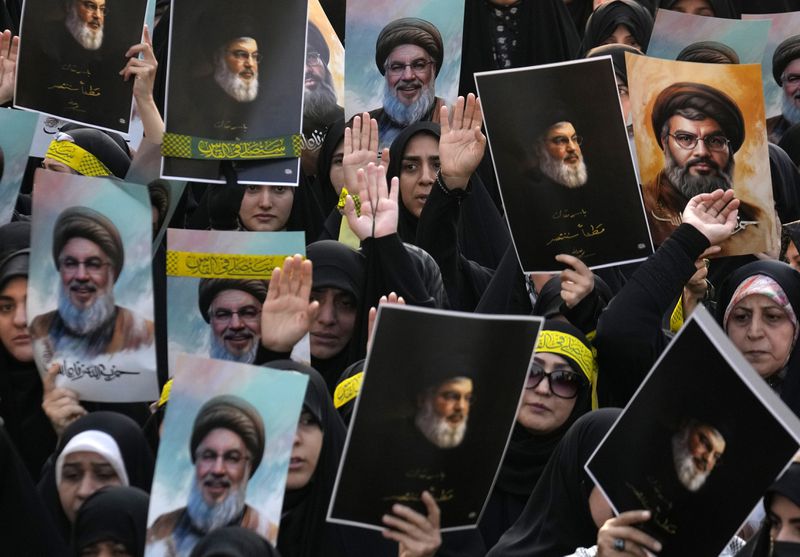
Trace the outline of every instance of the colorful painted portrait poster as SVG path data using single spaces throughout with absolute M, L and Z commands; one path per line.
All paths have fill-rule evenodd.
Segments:
M 184 355 L 179 356 L 163 427 L 148 514 L 146 557 L 188 555 L 205 534 L 217 527 L 235 522 L 276 544 L 289 461 L 308 379 L 304 374 Z
M 745 21 L 688 14 L 671 10 L 659 9 L 656 15 L 655 23 L 647 50 L 647 56 L 665 59 L 700 62 L 714 60 L 718 63 L 739 64 L 760 64 L 766 47 L 770 25 L 768 20 L 757 20 Z
M 148 0 L 132 0 L 125 2 L 98 0 L 27 0 L 24 6 L 20 28 L 21 42 L 17 65 L 15 107 L 38 111 L 67 120 L 127 134 L 131 122 L 133 107 L 132 81 L 124 81 L 119 73 L 127 63 L 126 52 L 131 46 L 140 43 Z
M 681 222 L 681 214 L 690 198 L 700 193 L 732 188 L 740 202 L 737 227 L 732 237 L 722 244 L 721 255 L 728 256 L 770 251 L 779 241 L 772 194 L 760 69 L 759 65 L 704 64 L 664 60 L 626 54 L 636 149 L 646 211 L 654 243 L 659 246 Z
M 579 257 L 588 266 L 595 268 L 639 260 L 653 252 L 651 243 L 610 57 L 606 57 L 526 68 L 476 73 L 475 78 L 482 104 L 488 140 L 507 220 L 522 269 L 527 272 L 555 272 L 564 267 L 555 258 L 559 253 Z M 586 83 L 592 83 L 592 95 L 586 96 Z
M 662 543 L 661 556 L 719 555 L 771 484 L 789 464 L 800 443 L 800 421 L 763 379 L 753 369 L 701 304 L 658 360 L 614 425 L 586 464 L 586 470 L 611 505 L 615 513 L 641 509 L 652 511 L 652 519 L 637 526 Z
M 794 106 L 794 120 L 796 124 L 800 113 L 800 78 L 796 78 L 793 82 L 781 80 L 782 75 L 789 65 L 794 61 L 793 74 L 800 75 L 800 56 L 796 55 L 800 48 L 800 12 L 770 14 L 742 14 L 742 20 L 760 20 L 765 19 L 772 22 L 762 62 L 762 76 L 767 117 L 771 119 L 780 117 L 787 113 L 791 115 Z M 777 73 L 773 67 L 774 60 L 778 62 L 779 67 Z M 778 142 L 771 137 L 773 141 Z
M 0 109 L 0 224 L 5 224 L 11 220 L 22 181 L 26 170 L 31 144 L 36 127 L 37 115 L 11 109 Z
M 154 337 L 151 255 L 151 207 L 146 189 L 105 178 L 95 178 L 38 170 L 34 180 L 31 259 L 27 309 L 36 365 L 43 374 L 53 363 L 62 367 L 55 385 L 77 391 L 82 400 L 109 402 L 151 401 L 158 398 Z
M 442 531 L 474 527 L 479 521 L 504 454 L 512 430 L 542 320 L 536 317 L 482 315 L 394 305 L 380 306 L 374 339 L 368 357 L 328 515 L 329 521 L 373 529 L 384 529 L 381 518 L 396 502 L 426 513 L 420 497 L 426 489 L 440 505 Z
M 163 178 L 222 183 L 233 171 L 239 183 L 297 185 L 302 143 L 301 133 L 308 5 L 307 0 L 279 3 L 262 0 L 240 0 L 234 5 L 213 0 L 174 0 L 172 6 L 165 111 L 166 132 L 162 152 L 165 157 L 162 172 Z
M 464 0 L 440 0 L 436 2 L 421 0 L 349 0 L 346 7 L 346 28 L 347 44 L 345 66 L 345 119 L 366 111 L 378 121 L 381 147 L 388 146 L 404 127 L 419 120 L 438 120 L 440 107 L 444 104 L 450 105 L 456 100 L 460 73 L 463 26 Z
M 250 364 L 256 360 L 261 338 L 261 311 L 273 269 L 282 265 L 286 257 L 296 254 L 305 254 L 305 238 L 303 232 L 252 232 L 167 229 L 167 244 L 168 351 L 171 371 L 179 352 Z

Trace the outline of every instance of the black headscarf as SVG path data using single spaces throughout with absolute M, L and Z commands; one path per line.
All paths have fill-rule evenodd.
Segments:
M 596 544 L 597 528 L 591 516 L 588 500 L 594 484 L 584 470 L 584 465 L 619 416 L 620 409 L 600 409 L 584 415 L 575 422 L 557 446 L 542 474 L 522 514 L 517 521 L 488 553 L 487 557 L 509 557 L 526 556 L 556 557 L 572 554 L 577 547 L 590 547 Z
M 390 148 L 390 161 L 387 173 L 387 180 L 401 176 L 403 157 L 409 142 L 418 134 L 426 134 L 435 138 L 437 145 L 441 135 L 440 125 L 434 122 L 420 121 L 406 127 L 393 141 Z M 403 204 L 401 192 L 398 196 L 399 208 L 398 233 L 404 242 L 416 244 L 416 236 L 417 226 L 419 219 Z
M 602 44 L 614 31 L 620 25 L 627 27 L 643 51 L 647 50 L 654 23 L 653 17 L 647 9 L 633 0 L 615 0 L 599 7 L 594 11 L 587 21 L 581 48 L 581 52 L 585 54 L 593 48 Z
M 736 290 L 745 279 L 755 275 L 764 275 L 771 278 L 780 285 L 787 297 L 796 315 L 800 315 L 800 273 L 784 262 L 768 260 L 750 262 L 734 271 L 721 285 L 718 291 L 716 310 L 718 323 L 724 328 L 723 320 L 725 312 Z M 787 364 L 787 370 L 780 389 L 780 397 L 792 410 L 796 415 L 800 415 L 800 342 L 796 342 Z
M 637 55 L 643 55 L 642 51 L 632 46 L 623 44 L 609 44 L 599 46 L 592 49 L 587 53 L 586 58 L 590 58 L 608 55 L 611 56 L 615 74 L 626 86 L 628 83 L 627 68 L 625 60 L 625 52 Z
M 763 499 L 764 509 L 768 514 L 771 509 L 772 500 L 776 494 L 784 496 L 796 505 L 800 507 L 800 463 L 793 462 L 788 469 L 766 492 Z M 735 555 L 739 557 L 771 557 L 781 555 L 777 552 L 772 552 L 771 528 L 769 522 L 765 521 L 759 531 L 753 536 L 745 547 Z
M 122 544 L 135 557 L 143 557 L 144 553 L 147 523 L 147 516 L 150 496 L 142 490 L 134 487 L 110 486 L 97 491 L 88 498 L 78 511 L 72 533 L 73 556 L 79 557 L 82 549 L 99 542 L 110 541 Z
M 343 139 L 346 126 L 344 120 L 339 120 L 331 125 L 326 133 L 325 138 L 319 151 L 317 162 L 317 171 L 312 190 L 324 215 L 328 215 L 337 205 L 338 199 L 335 189 L 330 180 L 330 171 L 332 164 L 332 158 L 337 146 Z
M 323 432 L 323 444 L 312 479 L 305 488 L 285 492 L 280 531 L 277 545 L 283 557 L 325 557 L 337 555 L 335 529 L 326 524 L 325 519 L 344 444 L 346 432 L 344 425 L 334 407 L 325 381 L 316 370 L 306 365 L 289 360 L 281 360 L 265 364 L 271 368 L 300 372 L 309 377 L 303 408 L 314 416 Z
M 708 0 L 714 11 L 714 16 L 719 18 L 740 19 L 740 13 L 732 0 Z M 678 0 L 660 0 L 658 7 L 661 8 L 671 10 Z M 763 0 L 759 0 L 760 3 Z
M 361 357 L 364 350 L 361 346 L 361 339 L 366 334 L 361 332 L 366 323 L 365 301 L 366 261 L 362 254 L 334 240 L 323 240 L 308 245 L 306 255 L 314 264 L 312 288 L 334 287 L 351 293 L 356 300 L 358 311 L 350 343 L 337 355 L 327 360 L 322 360 L 312 356 L 312 366 L 321 373 L 332 391 L 338 377 L 347 366 Z
M 0 538 L 4 555 L 45 555 L 49 557 L 62 557 L 68 554 L 66 541 L 62 539 L 50 514 L 45 507 L 13 443 L 4 427 L 0 426 L 0 518 Z
M 782 148 L 772 143 L 768 143 L 770 167 L 774 202 L 780 219 L 783 224 L 800 220 L 800 170 Z
M 130 486 L 149 492 L 151 487 L 154 469 L 154 458 L 147 441 L 138 424 L 132 419 L 119 413 L 106 411 L 97 411 L 84 416 L 72 423 L 64 432 L 38 486 L 39 492 L 65 540 L 69 540 L 71 527 L 60 503 L 55 476 L 55 461 L 69 442 L 80 433 L 93 430 L 103 432 L 112 437 L 117 445 L 124 463 Z
M 113 132 L 100 130 L 70 123 L 61 127 L 60 131 L 71 137 L 75 144 L 92 154 L 104 164 L 117 178 L 124 179 L 131 164 L 131 154 L 127 144 L 121 136 Z
M 512 57 L 513 67 L 520 67 L 573 60 L 578 54 L 580 38 L 573 22 L 562 0 L 524 0 L 515 6 L 517 10 L 518 34 L 516 51 Z M 466 0 L 459 94 L 465 96 L 470 92 L 476 92 L 473 76 L 474 72 L 498 69 L 493 56 L 493 37 L 492 33 L 494 5 L 487 0 Z
M 279 553 L 268 541 L 251 530 L 238 526 L 229 526 L 216 529 L 203 536 L 190 553 L 190 557 L 280 557 Z
M 33 361 L 21 362 L 14 358 L 0 343 L 0 417 L 33 479 L 38 481 L 42 466 L 55 447 L 57 439 L 50 423 L 41 406 L 43 394 L 41 378 Z M 29 222 L 12 222 L 0 227 L 0 292 L 14 278 L 28 276 L 31 226 Z

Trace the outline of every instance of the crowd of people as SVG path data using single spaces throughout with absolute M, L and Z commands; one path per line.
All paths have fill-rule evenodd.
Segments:
M 192 462 L 204 483 L 188 506 L 148 522 L 148 500 L 169 392 L 167 361 L 165 243 L 153 249 L 155 321 L 137 325 L 129 310 L 111 303 L 98 327 L 94 350 L 102 352 L 122 326 L 134 327 L 156 344 L 161 399 L 139 403 L 84 402 L 73 390 L 57 386 L 58 364 L 41 376 L 34 362 L 33 329 L 79 334 L 60 308 L 35 320 L 25 312 L 31 260 L 31 195 L 34 169 L 123 179 L 138 154 L 118 134 L 69 123 L 52 140 L 77 145 L 81 158 L 52 147 L 43 159 L 31 157 L 11 222 L 0 227 L 0 468 L 0 548 L 9 555 L 143 556 L 146 544 L 160 544 L 165 555 L 323 557 L 540 556 L 544 557 L 658 555 L 662 543 L 635 526 L 651 518 L 647 509 L 615 514 L 582 468 L 688 315 L 704 303 L 742 355 L 791 410 L 800 414 L 800 226 L 784 225 L 780 252 L 715 258 L 747 212 L 724 176 L 739 116 L 705 88 L 666 91 L 658 121 L 664 153 L 680 147 L 707 162 L 658 175 L 665 198 L 645 200 L 645 207 L 669 214 L 670 227 L 659 228 L 655 253 L 642 262 L 592 271 L 576 256 L 558 255 L 561 273 L 526 275 L 521 269 L 506 222 L 473 82 L 474 72 L 537 65 L 611 54 L 625 120 L 630 110 L 624 52 L 645 55 L 657 8 L 720 18 L 739 18 L 742 13 L 800 12 L 797 0 L 466 0 L 459 98 L 449 106 L 431 88 L 443 60 L 439 32 L 408 19 L 397 20 L 382 30 L 375 59 L 387 83 L 383 108 L 343 120 L 343 111 L 314 92 L 330 82 L 330 53 L 320 45 L 319 31 L 309 32 L 305 80 L 310 113 L 324 121 L 325 139 L 303 153 L 303 172 L 296 187 L 189 183 L 168 225 L 174 228 L 250 231 L 303 231 L 307 257 L 291 256 L 267 280 L 231 281 L 204 278 L 199 287 L 200 310 L 213 329 L 211 357 L 300 372 L 310 378 L 294 441 L 280 524 L 267 524 L 236 493 L 261 462 L 265 427 L 253 410 L 220 396 L 207 401 L 197 416 L 191 442 Z M 567 339 L 574 349 L 569 354 L 539 339 L 502 466 L 477 528 L 441 533 L 440 509 L 431 493 L 420 494 L 424 512 L 397 503 L 386 511 L 383 533 L 325 522 L 342 454 L 377 306 L 396 303 L 469 312 L 544 316 L 542 334 Z M 767 124 L 775 212 L 784 224 L 800 220 L 800 35 L 779 46 L 772 67 L 783 94 L 782 115 Z M 52 253 L 59 271 L 93 293 L 101 280 L 114 282 L 124 261 L 119 238 L 88 208 L 64 212 L 55 227 L 66 235 Z M 156 1 L 156 25 L 119 60 L 119 81 L 129 82 L 147 143 L 162 143 L 170 2 Z M 766 492 L 753 521 L 736 533 L 722 555 L 800 555 L 800 463 L 795 463 Z M 1 0 L 0 15 L 0 107 L 13 105 L 22 1 Z M 106 16 L 106 0 L 62 0 L 71 22 L 71 40 L 93 44 Z M 548 156 L 570 168 L 580 157 L 580 140 L 570 122 L 557 122 L 544 131 Z M 257 81 L 259 58 L 251 39 L 239 37 L 222 48 L 232 49 L 228 68 L 246 82 Z M 723 128 L 729 140 L 678 136 L 671 126 L 676 117 Z M 707 44 L 683 54 L 683 59 L 709 63 L 736 63 L 724 45 Z M 149 184 L 155 231 L 168 213 L 162 181 Z M 344 2 L 321 2 L 345 47 Z M 697 447 L 690 460 L 700 473 L 710 471 L 717 461 Z M 291 361 L 292 349 L 309 334 L 310 363 Z M 706 189 L 682 188 L 700 173 Z M 73 237 L 85 250 L 73 256 L 66 252 Z M 227 435 L 236 451 L 215 453 Z M 264 539 L 270 529 L 279 531 L 275 548 Z M 76 289 L 74 296 L 88 306 L 95 299 Z M 620 164 L 631 161 L 628 150 L 618 153 Z

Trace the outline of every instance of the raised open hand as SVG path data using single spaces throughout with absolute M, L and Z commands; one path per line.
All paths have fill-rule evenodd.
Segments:
M 735 198 L 733 190 L 724 190 L 718 189 L 711 193 L 697 195 L 689 200 L 683 213 L 683 222 L 690 224 L 696 228 L 708 239 L 712 246 L 720 244 L 731 236 L 736 225 L 739 204 L 739 200 Z
M 0 105 L 12 101 L 14 92 L 16 65 L 19 47 L 19 36 L 12 36 L 11 30 L 5 30 L 0 35 Z
M 369 163 L 378 163 L 378 152 L 379 142 L 377 121 L 371 118 L 366 112 L 361 115 L 356 115 L 353 120 L 352 127 L 345 127 L 342 166 L 344 175 L 345 187 L 352 190 L 356 183 L 358 170 L 366 168 Z
M 356 214 L 354 201 L 350 195 L 346 198 L 344 212 L 351 229 L 362 241 L 370 236 L 378 238 L 396 233 L 398 220 L 398 197 L 399 187 L 398 178 L 392 178 L 392 186 L 390 190 L 387 184 L 385 167 L 369 163 L 366 169 L 358 170 L 356 185 L 361 204 L 360 211 L 360 216 Z
M 309 330 L 319 311 L 319 302 L 315 301 L 309 302 L 312 284 L 312 262 L 299 255 L 286 258 L 282 268 L 276 268 L 273 272 L 268 291 L 262 310 L 261 321 L 261 342 L 264 347 L 275 352 L 290 352 L 294 346 Z
M 453 109 L 452 125 L 448 120 L 449 112 L 447 107 L 443 106 L 440 113 L 441 131 L 441 137 L 439 143 L 439 153 L 442 177 L 449 188 L 465 188 L 470 177 L 477 168 L 484 155 L 486 144 L 486 137 L 481 133 L 482 115 L 480 100 L 471 93 L 465 98 L 459 96 Z

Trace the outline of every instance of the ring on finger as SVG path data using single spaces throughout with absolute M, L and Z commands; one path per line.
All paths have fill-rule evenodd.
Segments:
M 613 542 L 613 549 L 617 551 L 621 552 L 625 551 L 625 540 L 621 538 L 615 538 Z

